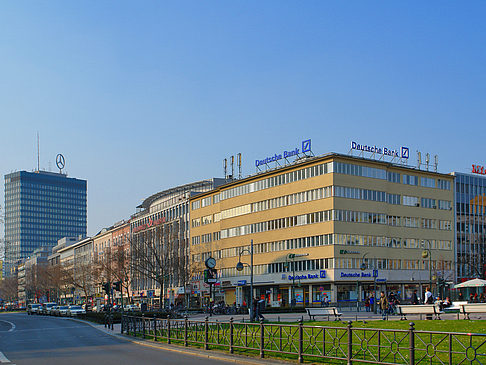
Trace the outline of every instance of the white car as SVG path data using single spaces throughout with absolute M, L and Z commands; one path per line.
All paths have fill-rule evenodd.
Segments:
M 139 307 L 137 305 L 131 304 L 133 305 L 128 305 L 124 306 L 124 311 L 131 312 L 135 312 L 140 311 Z
M 67 311 L 67 315 L 72 317 L 84 314 L 86 314 L 86 312 L 81 306 L 77 305 L 72 305 L 68 307 Z
M 69 306 L 64 305 L 62 306 L 58 306 L 55 311 L 55 315 L 60 316 L 67 316 L 67 312 L 69 308 Z

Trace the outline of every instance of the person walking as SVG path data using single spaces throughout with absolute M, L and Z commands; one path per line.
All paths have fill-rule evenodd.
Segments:
M 434 304 L 434 301 L 433 296 L 429 288 L 427 286 L 424 296 L 424 304 Z M 428 320 L 432 320 L 432 314 L 426 314 L 426 319 Z
M 386 319 L 389 307 L 389 303 L 387 297 L 386 297 L 384 292 L 382 291 L 380 295 L 379 303 L 379 307 L 381 311 L 383 321 L 384 320 Z

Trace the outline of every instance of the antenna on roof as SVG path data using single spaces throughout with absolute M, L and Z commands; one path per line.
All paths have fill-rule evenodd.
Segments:
M 225 180 L 227 177 L 227 161 L 226 157 L 223 161 L 224 174 Z
M 238 173 L 239 171 L 238 175 L 238 179 L 241 179 L 242 177 L 242 157 L 241 153 L 238 153 L 237 156 L 238 161 L 237 161 L 239 170 Z
M 37 130 L 37 170 L 39 173 L 40 169 L 40 149 L 39 144 L 40 146 L 39 137 L 39 133 Z

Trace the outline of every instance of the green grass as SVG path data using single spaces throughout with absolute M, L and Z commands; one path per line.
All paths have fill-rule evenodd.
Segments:
M 405 320 L 401 321 L 397 320 L 389 321 L 383 321 L 379 320 L 375 321 L 366 321 L 365 323 L 362 321 L 352 322 L 352 326 L 356 328 L 378 328 L 385 329 L 408 330 L 410 327 L 410 322 L 414 323 L 415 330 L 422 331 L 436 331 L 447 332 L 470 333 L 486 334 L 486 320 Z M 347 326 L 347 322 L 320 322 L 305 322 L 304 325 L 320 326 L 327 327 L 336 327 Z

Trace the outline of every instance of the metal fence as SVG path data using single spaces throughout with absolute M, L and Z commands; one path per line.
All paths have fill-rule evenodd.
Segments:
M 415 331 L 414 324 L 410 322 L 408 330 L 379 329 L 354 327 L 350 321 L 345 327 L 329 327 L 304 325 L 302 320 L 295 324 L 246 323 L 210 321 L 207 317 L 203 322 L 186 319 L 162 319 L 132 316 L 122 316 L 121 332 L 133 336 L 187 346 L 196 346 L 206 349 L 223 349 L 230 352 L 251 353 L 258 355 L 262 358 L 271 353 L 275 357 L 293 358 L 303 363 L 304 359 L 314 361 L 324 361 L 339 364 L 365 363 L 394 365 L 399 364 L 486 364 L 486 334 Z

